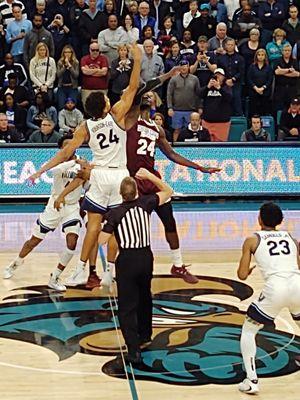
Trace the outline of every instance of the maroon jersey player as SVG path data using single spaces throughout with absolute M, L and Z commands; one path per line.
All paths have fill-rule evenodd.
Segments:
M 151 99 L 148 91 L 141 96 L 140 104 L 132 106 L 125 120 L 125 126 L 127 134 L 127 167 L 131 176 L 134 176 L 139 168 L 145 168 L 159 177 L 159 172 L 154 169 L 155 157 L 155 147 L 157 146 L 170 160 L 181 165 L 199 170 L 205 173 L 213 173 L 221 170 L 217 168 L 206 168 L 195 163 L 187 159 L 176 153 L 167 140 L 163 129 L 157 126 L 154 121 L 150 119 L 150 103 Z M 171 202 L 169 202 L 154 209 L 164 225 L 166 239 L 170 247 L 173 264 L 171 271 L 172 275 L 183 278 L 187 283 L 197 283 L 198 279 L 189 272 L 183 264 L 176 224 L 173 213 Z M 136 180 L 140 194 L 148 194 L 155 193 L 157 189 L 151 182 Z M 166 75 L 161 77 L 160 82 L 169 77 Z

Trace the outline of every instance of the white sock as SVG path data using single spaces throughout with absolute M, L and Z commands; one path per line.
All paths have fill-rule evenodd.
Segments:
M 106 272 L 110 272 L 111 276 L 114 276 L 115 272 L 115 263 L 114 263 L 107 261 L 106 270 Z
M 256 325 L 246 320 L 245 321 L 242 328 L 242 332 L 240 342 L 241 350 L 243 358 L 244 366 L 246 371 L 247 377 L 251 380 L 257 380 L 256 368 L 255 366 L 256 344 L 255 338 L 257 333 L 264 325 Z
M 59 277 L 63 271 L 58 268 L 57 268 L 53 271 L 52 276 L 54 279 L 55 279 Z
M 83 269 L 85 269 L 86 263 L 85 261 L 79 260 L 78 264 L 76 265 L 79 267 Z
M 23 263 L 24 259 L 25 258 L 22 258 L 18 256 L 17 256 L 14 262 L 17 264 L 15 265 L 21 265 Z
M 171 248 L 171 257 L 173 265 L 175 265 L 177 267 L 181 267 L 183 264 L 182 256 L 180 248 L 173 250 Z

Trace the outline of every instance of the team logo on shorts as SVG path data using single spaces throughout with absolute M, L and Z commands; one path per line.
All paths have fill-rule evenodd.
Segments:
M 239 341 L 245 314 L 239 307 L 240 301 L 249 298 L 253 292 L 250 286 L 233 280 L 210 277 L 200 277 L 199 283 L 191 286 L 180 279 L 164 275 L 153 278 L 153 342 L 142 354 L 143 362 L 138 368 L 134 368 L 135 379 L 156 381 L 176 385 L 230 384 L 241 381 L 244 376 Z M 0 305 L 0 338 L 22 341 L 45 347 L 57 354 L 60 362 L 78 353 L 85 353 L 86 357 L 99 356 L 111 356 L 111 360 L 102 365 L 102 372 L 112 377 L 125 378 L 130 371 L 124 371 L 118 340 L 121 336 L 117 319 L 117 306 L 113 297 L 107 297 L 98 289 L 91 291 L 83 289 L 68 289 L 66 293 L 58 293 L 44 286 L 34 286 L 15 289 L 15 293 L 4 299 Z M 295 372 L 299 369 L 294 362 L 294 356 L 300 354 L 300 338 L 290 333 L 277 330 L 273 326 L 261 330 L 257 337 L 257 371 L 260 377 L 281 376 Z

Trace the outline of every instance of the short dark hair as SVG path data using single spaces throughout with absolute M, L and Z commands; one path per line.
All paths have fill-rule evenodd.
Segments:
M 57 143 L 59 148 L 62 148 L 63 144 L 65 140 L 69 140 L 73 139 L 73 134 L 71 133 L 67 133 L 65 134 L 58 139 Z
M 256 114 L 253 114 L 250 119 L 250 120 L 252 124 L 252 119 L 259 119 L 261 124 L 262 124 L 262 120 L 260 115 Z
M 18 80 L 18 75 L 16 73 L 12 72 L 13 73 L 9 73 L 7 77 L 9 79 L 7 80 L 14 79 Z
M 276 204 L 272 202 L 265 202 L 260 208 L 260 217 L 264 225 L 267 227 L 275 228 L 276 226 L 281 224 L 283 220 L 283 214 L 281 208 Z
M 97 92 L 93 92 L 89 94 L 86 101 L 85 106 L 86 111 L 89 116 L 95 118 L 99 118 L 103 117 L 103 113 L 106 106 L 106 103 L 105 96 L 102 92 L 98 91 Z

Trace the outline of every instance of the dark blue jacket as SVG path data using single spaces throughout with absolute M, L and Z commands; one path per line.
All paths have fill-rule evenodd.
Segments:
M 268 2 L 264 2 L 259 4 L 258 12 L 258 16 L 262 23 L 263 30 L 264 29 L 272 31 L 281 26 L 285 18 L 285 13 L 284 8 L 282 4 L 276 1 L 272 7 Z
M 142 31 L 141 20 L 140 15 L 136 15 L 135 17 L 134 15 L 134 26 L 138 28 L 140 33 L 140 40 L 142 37 Z M 148 16 L 147 24 L 146 25 L 150 26 L 154 29 L 156 21 L 154 17 Z
M 218 57 L 217 62 L 218 68 L 223 68 L 225 72 L 226 76 L 227 79 L 231 78 L 235 78 L 236 83 L 243 83 L 244 72 L 245 68 L 245 63 L 243 58 L 239 53 L 235 52 L 235 53 L 231 55 L 225 54 L 226 55 L 221 55 Z
M 267 87 L 264 91 L 263 96 L 267 97 L 271 96 L 271 91 L 274 74 L 272 69 L 270 65 L 266 65 L 261 69 L 260 70 L 256 64 L 251 64 L 248 70 L 247 80 L 248 82 L 248 86 L 252 91 L 254 86 L 260 87 L 265 86 Z

